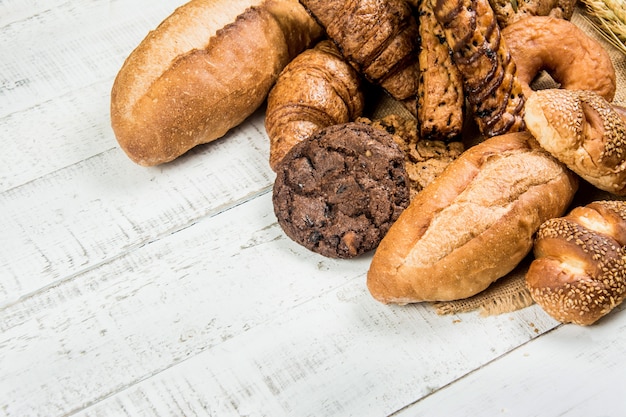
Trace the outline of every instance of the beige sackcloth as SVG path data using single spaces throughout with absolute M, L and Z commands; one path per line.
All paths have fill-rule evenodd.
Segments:
M 496 281 L 488 288 L 475 296 L 465 299 L 447 302 L 437 302 L 432 304 L 438 314 L 452 314 L 468 312 L 477 310 L 484 316 L 500 314 L 517 310 L 530 306 L 534 302 L 525 284 L 525 274 L 533 258 L 532 252 L 510 273 Z M 579 27 L 587 34 L 602 44 L 610 55 L 616 71 L 617 88 L 613 103 L 626 106 L 626 55 L 609 42 L 592 24 L 586 11 L 579 4 L 570 20 Z M 412 117 L 403 105 L 387 97 L 382 96 L 372 112 L 371 118 L 375 119 L 384 117 L 392 114 L 404 117 Z M 579 189 L 572 204 L 572 208 L 578 206 L 584 205 L 594 200 L 603 199 L 617 199 L 617 197 L 594 188 L 581 180 Z M 533 88 L 538 89 L 556 86 L 549 76 L 545 75 L 535 81 Z

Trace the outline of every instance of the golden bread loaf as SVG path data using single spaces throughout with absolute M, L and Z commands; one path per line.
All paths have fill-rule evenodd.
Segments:
M 481 292 L 493 282 L 510 272 L 532 249 L 533 235 L 545 220 L 562 215 L 571 202 L 578 185 L 576 176 L 541 148 L 527 131 L 493 137 L 467 150 L 447 167 L 431 184 L 418 193 L 390 229 L 377 248 L 367 275 L 367 286 L 373 297 L 381 302 L 403 304 L 424 301 L 445 301 L 466 298 Z
M 171 161 L 195 146 L 221 137 L 244 120 L 262 104 L 280 72 L 293 58 L 323 34 L 321 27 L 311 18 L 297 0 L 192 0 L 177 9 L 146 37 L 128 57 L 119 71 L 111 91 L 111 124 L 120 146 L 135 163 L 148 166 Z
M 591 184 L 602 190 L 618 195 L 626 195 L 626 121 L 612 105 L 599 95 L 591 91 L 555 89 L 547 89 L 535 92 L 527 99 L 525 118 L 528 130 L 533 134 L 542 147 Z
M 626 243 L 626 201 L 596 201 L 585 206 L 575 208 L 566 216 L 547 220 L 540 228 L 537 234 L 534 246 L 535 257 L 526 275 L 526 283 L 533 298 L 545 311 L 558 321 L 583 325 L 591 325 L 607 314 L 623 301 L 626 296 L 626 254 L 624 250 Z

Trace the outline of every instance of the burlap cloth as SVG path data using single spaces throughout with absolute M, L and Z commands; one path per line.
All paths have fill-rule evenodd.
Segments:
M 532 252 L 511 272 L 506 276 L 501 278 L 484 291 L 470 298 L 448 302 L 431 303 L 438 314 L 451 314 L 474 311 L 478 310 L 484 316 L 500 314 L 521 309 L 532 305 L 533 301 L 525 284 L 525 274 L 532 260 Z M 601 43 L 608 52 L 612 59 L 616 70 L 617 91 L 613 102 L 626 107 L 626 55 L 615 47 L 594 27 L 584 9 L 579 4 L 571 20 L 587 34 Z M 380 97 L 376 106 L 372 111 L 372 118 L 381 118 L 388 115 L 393 114 L 405 117 L 412 117 L 403 105 L 386 97 Z M 581 181 L 580 187 L 573 202 L 572 207 L 584 205 L 594 200 L 603 199 L 616 199 L 617 197 L 601 191 Z M 545 88 L 554 86 L 552 79 L 547 76 L 541 76 L 535 83 L 534 88 Z

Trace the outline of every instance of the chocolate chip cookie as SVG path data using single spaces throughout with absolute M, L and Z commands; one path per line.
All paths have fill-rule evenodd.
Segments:
M 409 205 L 409 191 L 406 172 L 403 161 L 404 156 L 391 135 L 384 131 L 363 123 L 350 122 L 325 128 L 293 147 L 279 164 L 273 190 L 274 210 L 280 225 L 290 238 L 308 249 L 328 257 L 337 258 L 352 258 L 374 249 L 400 214 Z

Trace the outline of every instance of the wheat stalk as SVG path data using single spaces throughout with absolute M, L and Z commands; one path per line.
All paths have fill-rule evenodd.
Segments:
M 587 12 L 590 18 L 589 20 L 607 39 L 611 43 L 617 48 L 626 54 L 626 4 L 625 0 L 580 0 L 586 7 Z

